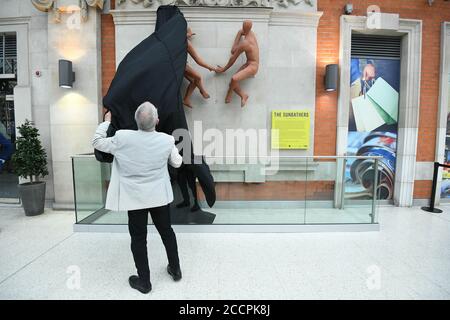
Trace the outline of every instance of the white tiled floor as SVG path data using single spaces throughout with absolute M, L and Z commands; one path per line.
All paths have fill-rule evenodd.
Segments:
M 370 299 L 450 299 L 450 207 L 443 207 L 444 213 L 437 215 L 426 213 L 417 208 L 381 207 L 380 212 L 381 231 L 365 233 L 266 234 L 177 234 L 184 279 L 176 284 L 165 272 L 166 258 L 160 239 L 156 234 L 149 235 L 149 255 L 152 273 L 153 292 L 145 296 L 128 287 L 127 279 L 134 271 L 128 234 L 86 233 L 72 233 L 73 212 L 59 212 L 47 211 L 41 216 L 26 218 L 20 209 L 0 209 L 0 298 L 9 299 Z M 80 269 L 80 289 L 69 289 L 73 277 L 71 265 Z M 376 286 L 368 288 L 368 283 Z

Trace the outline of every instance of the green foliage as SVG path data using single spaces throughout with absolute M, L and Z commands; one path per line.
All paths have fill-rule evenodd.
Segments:
M 16 150 L 12 157 L 13 166 L 16 174 L 26 179 L 30 179 L 30 181 L 39 180 L 39 177 L 44 177 L 49 174 L 47 167 L 47 157 L 45 149 L 44 149 L 41 144 L 39 131 L 28 119 L 24 124 L 18 127 L 20 137 L 17 138 L 16 143 Z

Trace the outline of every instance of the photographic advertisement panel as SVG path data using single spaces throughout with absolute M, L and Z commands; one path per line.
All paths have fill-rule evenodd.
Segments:
M 442 172 L 441 195 L 441 199 L 450 199 L 450 168 L 446 168 L 444 167 Z M 449 100 L 448 110 L 447 117 L 446 142 L 445 152 L 445 156 L 444 160 L 445 164 L 450 165 L 450 99 Z M 448 74 L 448 84 L 449 82 L 448 89 L 449 91 L 448 96 L 450 97 L 450 74 Z
M 388 200 L 393 198 L 397 143 L 399 94 L 400 82 L 400 60 L 386 59 L 372 59 L 352 58 L 351 65 L 350 99 L 349 126 L 347 152 L 348 156 L 382 156 L 379 165 L 379 187 L 378 191 L 379 199 Z M 373 160 L 349 159 L 346 166 L 345 185 L 346 198 L 355 199 L 371 199 L 373 192 Z

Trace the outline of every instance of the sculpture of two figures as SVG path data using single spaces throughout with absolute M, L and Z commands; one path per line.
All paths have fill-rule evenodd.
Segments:
M 227 94 L 225 99 L 225 103 L 230 103 L 233 91 L 241 98 L 241 107 L 244 107 L 249 97 L 249 95 L 242 90 L 240 86 L 240 81 L 253 77 L 257 73 L 259 66 L 259 49 L 256 37 L 252 30 L 252 20 L 244 20 L 242 29 L 237 32 L 231 51 L 231 57 L 224 67 L 219 66 L 213 67 L 204 62 L 198 55 L 190 42 L 190 38 L 195 34 L 188 27 L 188 52 L 197 64 L 209 70 L 218 73 L 223 73 L 231 67 L 242 53 L 245 53 L 247 59 L 246 63 L 239 68 L 236 73 L 232 76 Z M 201 75 L 187 65 L 186 67 L 185 76 L 190 83 L 186 91 L 183 102 L 187 106 L 191 108 L 190 97 L 197 86 L 202 96 L 206 99 L 210 97 L 203 86 Z

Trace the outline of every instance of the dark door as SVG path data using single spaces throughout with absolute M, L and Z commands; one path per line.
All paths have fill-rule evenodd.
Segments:
M 15 148 L 16 133 L 14 113 L 14 108 L 13 89 L 17 83 L 16 79 L 0 79 L 0 159 L 0 203 L 13 203 L 18 202 L 18 191 L 17 187 L 18 181 L 18 177 L 13 172 L 13 166 L 11 161 L 11 157 L 14 152 Z

